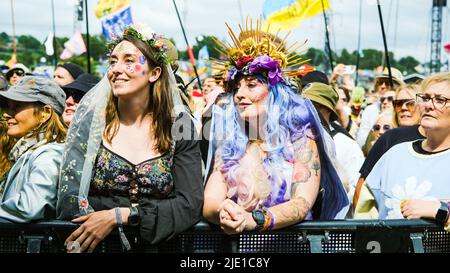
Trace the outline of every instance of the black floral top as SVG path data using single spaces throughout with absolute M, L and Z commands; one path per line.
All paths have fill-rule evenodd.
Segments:
M 102 195 L 107 196 L 111 195 L 122 196 L 129 196 L 132 203 L 137 203 L 138 199 L 144 196 L 159 199 L 167 198 L 173 189 L 173 178 L 171 172 L 175 145 L 173 145 L 169 152 L 162 155 L 145 161 L 138 164 L 134 164 L 105 147 L 102 142 L 96 161 L 94 171 L 91 183 L 89 195 Z

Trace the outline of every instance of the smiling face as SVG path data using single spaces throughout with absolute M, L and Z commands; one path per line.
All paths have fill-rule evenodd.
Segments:
M 4 116 L 7 122 L 8 126 L 7 134 L 12 137 L 19 138 L 24 136 L 36 128 L 41 124 L 41 120 L 39 119 L 39 115 L 36 115 L 35 112 L 34 103 L 19 102 L 13 101 L 8 101 L 8 108 Z
M 161 72 L 161 68 L 157 67 L 153 69 L 150 69 L 147 59 L 139 49 L 129 41 L 124 40 L 117 45 L 111 54 L 109 62 L 110 66 L 108 70 L 107 75 L 113 91 L 114 96 L 123 98 L 131 96 L 141 92 L 148 92 L 150 84 L 158 79 Z
M 66 100 L 65 104 L 65 108 L 62 116 L 65 124 L 68 125 L 70 124 L 73 117 L 78 106 L 78 102 L 71 96 L 69 96 Z
M 450 126 L 450 101 L 447 101 L 444 107 L 440 109 L 436 108 L 433 104 L 431 99 L 427 102 L 421 103 L 419 104 L 422 114 L 421 121 L 420 123 L 425 130 L 449 130 Z M 431 83 L 424 91 L 425 94 L 433 98 L 438 97 L 450 99 L 450 84 L 447 82 L 437 82 L 435 83 Z
M 246 76 L 239 81 L 236 86 L 236 91 L 234 97 L 234 102 L 242 119 L 246 121 L 249 121 L 258 117 L 261 118 L 266 115 L 267 102 L 269 91 L 267 86 L 252 76 Z

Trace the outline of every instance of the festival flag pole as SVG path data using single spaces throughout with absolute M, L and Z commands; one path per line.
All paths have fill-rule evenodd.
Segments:
M 328 51 L 329 58 L 331 70 L 332 72 L 334 69 L 333 60 L 331 48 L 330 43 L 329 35 L 327 18 L 326 16 L 324 4 L 323 0 L 321 0 L 323 16 L 324 16 L 325 29 L 326 39 L 326 43 Z
M 391 86 L 395 86 L 393 84 L 393 80 L 392 75 L 390 62 L 388 49 L 387 44 L 386 37 L 383 20 L 381 9 L 380 1 L 378 0 L 377 1 L 378 10 L 380 22 L 382 33 L 384 46 L 385 54 L 385 58 L 388 70 L 389 78 L 389 79 Z
M 359 85 L 358 84 L 359 76 L 358 70 L 359 70 L 360 63 L 360 59 L 361 35 L 362 17 L 362 0 L 360 0 L 359 11 L 359 23 L 358 38 L 357 57 L 356 63 L 356 67 L 355 86 Z
M 11 13 L 12 23 L 13 39 L 13 56 L 17 55 L 16 54 L 17 47 L 16 42 L 15 23 L 14 14 L 14 7 L 13 0 L 10 1 L 11 5 Z
M 52 11 L 52 21 L 53 35 L 53 39 L 52 43 L 53 47 L 53 63 L 55 70 L 57 66 L 57 60 L 56 43 L 56 34 L 55 19 L 54 4 L 54 0 L 51 1 Z
M 91 68 L 90 51 L 90 44 L 89 29 L 88 12 L 88 5 L 87 0 L 85 0 L 85 8 L 86 26 L 86 43 L 87 55 L 87 59 L 88 73 L 91 74 Z
M 193 56 L 192 50 L 188 42 L 184 27 L 182 22 L 180 16 L 175 0 L 172 0 L 177 14 L 178 18 L 182 31 L 187 47 L 187 49 L 190 59 L 192 65 L 198 82 L 200 90 L 203 91 L 201 86 L 201 82 L 199 76 L 197 72 L 197 69 L 195 65 L 195 60 Z

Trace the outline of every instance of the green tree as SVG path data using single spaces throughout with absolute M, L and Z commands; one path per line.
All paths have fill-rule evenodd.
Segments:
M 417 71 L 415 68 L 421 63 L 413 57 L 409 56 L 408 56 L 400 59 L 397 63 L 397 68 L 401 70 L 404 74 L 410 74 L 417 73 Z

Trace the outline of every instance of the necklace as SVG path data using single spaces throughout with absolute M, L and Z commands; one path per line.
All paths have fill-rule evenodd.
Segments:
M 269 152 L 268 151 L 267 147 L 264 141 L 259 139 L 255 139 L 257 140 L 250 140 L 249 143 L 251 144 L 255 144 L 259 149 L 265 153 Z

